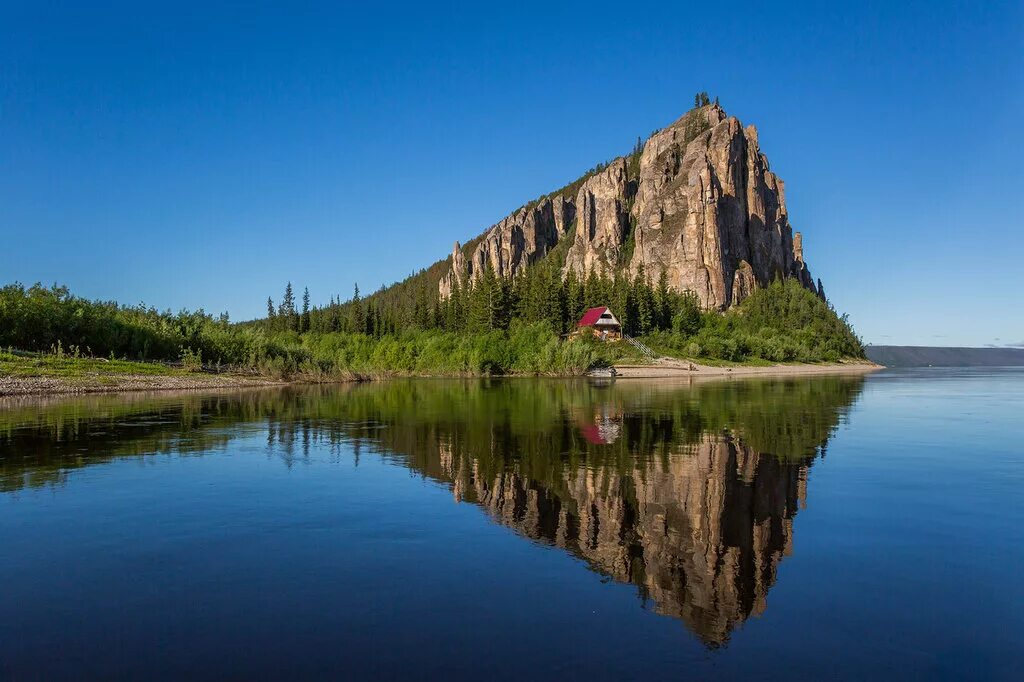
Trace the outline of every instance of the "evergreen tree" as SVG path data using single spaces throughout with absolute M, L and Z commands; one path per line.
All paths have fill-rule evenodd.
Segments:
M 296 330 L 298 326 L 297 323 L 297 315 L 292 285 L 289 280 L 286 286 L 283 298 L 279 308 L 279 315 L 283 321 L 284 328 L 288 330 Z
M 483 271 L 477 281 L 473 283 L 468 295 L 468 326 L 471 330 L 481 332 L 506 328 L 509 320 L 508 309 L 508 282 L 503 278 L 498 277 L 492 268 L 488 266 Z
M 350 308 L 350 318 L 349 323 L 351 332 L 361 334 L 366 333 L 366 317 L 365 317 L 359 291 L 358 283 L 356 283 L 354 289 L 354 293 Z
M 300 332 L 306 332 L 310 331 L 310 297 L 308 287 L 305 287 L 304 290 L 301 322 L 300 327 Z
M 564 281 L 566 308 L 566 327 L 571 329 L 572 325 L 579 320 L 585 310 L 585 294 L 583 285 L 574 271 L 570 270 L 567 274 Z
M 268 296 L 267 303 L 267 317 L 266 324 L 268 331 L 273 331 L 275 326 L 276 319 L 276 314 L 272 298 Z
M 699 300 L 694 293 L 688 291 L 679 297 L 672 321 L 672 332 L 686 336 L 691 336 L 697 333 L 702 325 L 702 319 Z
M 656 304 L 655 325 L 657 329 L 665 330 L 670 328 L 672 324 L 672 299 L 673 295 L 669 288 L 668 281 L 667 270 L 663 269 L 659 276 L 656 294 Z
M 632 286 L 632 294 L 635 316 L 633 323 L 634 334 L 643 335 L 650 333 L 654 328 L 655 307 L 654 294 L 645 276 L 644 269 L 641 264 Z

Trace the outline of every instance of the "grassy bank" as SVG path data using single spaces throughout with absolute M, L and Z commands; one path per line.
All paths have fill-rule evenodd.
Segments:
M 239 364 L 203 363 L 200 353 L 190 353 L 175 363 L 91 357 L 78 350 L 70 354 L 58 346 L 52 353 L 0 350 L 0 393 L 43 393 L 174 388 L 197 388 L 283 382 L 330 382 L 418 376 L 488 376 L 492 375 L 579 376 L 591 369 L 621 362 L 643 362 L 641 356 L 627 344 L 604 344 L 589 338 L 563 339 L 542 325 L 521 325 L 506 331 L 483 334 L 453 334 L 438 332 L 412 332 L 376 338 L 361 334 L 286 334 L 275 340 L 283 352 Z
M 127 375 L 160 376 L 186 376 L 192 374 L 190 370 L 157 363 L 106 359 L 67 355 L 32 353 L 17 353 L 10 351 L 0 351 L 0 376 L 19 377 L 46 377 L 68 379 L 75 379 L 95 377 L 111 377 Z

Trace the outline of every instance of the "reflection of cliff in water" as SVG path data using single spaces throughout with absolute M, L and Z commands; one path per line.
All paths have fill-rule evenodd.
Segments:
M 611 391 L 585 391 L 564 407 L 564 420 L 542 432 L 514 426 L 515 415 L 492 414 L 482 422 L 454 423 L 425 435 L 406 425 L 391 423 L 379 436 L 390 452 L 410 453 L 410 466 L 450 485 L 456 500 L 482 505 L 495 520 L 530 538 L 565 549 L 602 574 L 637 586 L 644 601 L 659 613 L 680 619 L 709 646 L 723 644 L 734 626 L 763 611 L 781 559 L 792 551 L 793 517 L 805 501 L 808 470 L 859 393 L 863 379 L 826 379 L 663 388 L 623 385 Z
M 791 551 L 793 516 L 805 496 L 807 464 L 785 462 L 752 450 L 731 437 L 712 436 L 665 461 L 647 461 L 626 474 L 600 468 L 565 469 L 557 491 L 510 469 L 491 478 L 480 476 L 473 457 L 462 457 L 443 447 L 440 462 L 445 477 L 452 480 L 455 497 L 483 505 L 500 522 L 529 537 L 546 541 L 585 559 L 593 568 L 623 582 L 633 582 L 658 613 L 679 618 L 711 645 L 723 642 L 734 625 L 763 610 L 780 559 Z
M 29 487 L 70 485 L 73 470 L 126 457 L 201 455 L 228 448 L 241 436 L 265 440 L 268 455 L 290 467 L 301 461 L 316 466 L 325 450 L 333 457 L 369 450 L 451 487 L 455 498 L 482 506 L 497 521 L 530 538 L 562 548 L 615 580 L 636 585 L 642 598 L 657 612 L 680 619 L 708 645 L 725 643 L 733 627 L 763 610 L 780 561 L 792 548 L 792 519 L 805 496 L 807 472 L 861 390 L 863 378 L 819 378 L 743 381 L 679 386 L 621 382 L 609 387 L 567 381 L 408 381 L 363 386 L 252 391 L 229 396 L 105 397 L 8 405 L 0 411 L 0 493 Z

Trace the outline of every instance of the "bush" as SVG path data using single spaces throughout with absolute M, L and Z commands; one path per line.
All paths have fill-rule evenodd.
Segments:
M 648 345 L 660 353 L 682 357 L 737 361 L 760 359 L 776 362 L 835 362 L 845 358 L 864 358 L 863 346 L 845 316 L 839 317 L 829 304 L 790 278 L 757 291 L 736 307 L 723 314 L 712 312 L 697 314 L 678 311 L 673 319 L 673 332 L 654 332 L 643 339 Z

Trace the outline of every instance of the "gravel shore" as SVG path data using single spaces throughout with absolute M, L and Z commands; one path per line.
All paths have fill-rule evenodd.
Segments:
M 99 393 L 166 390 L 194 390 L 281 385 L 286 383 L 265 378 L 224 375 L 209 376 L 203 375 L 144 375 L 126 374 L 68 378 L 42 376 L 36 377 L 10 376 L 0 376 L 0 395 L 67 394 Z
M 780 376 L 800 376 L 830 374 L 865 373 L 884 369 L 884 366 L 866 361 L 823 364 L 783 364 L 764 366 L 717 366 L 703 365 L 680 360 L 663 358 L 650 365 L 615 365 L 616 377 L 621 378 L 653 379 L 670 378 L 701 378 L 763 376 L 767 377 Z

